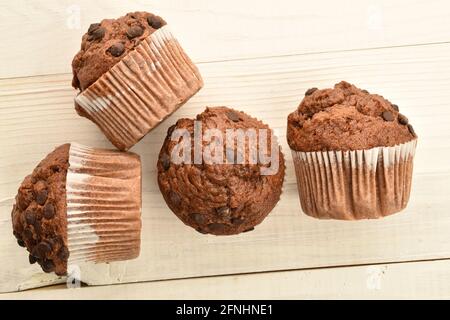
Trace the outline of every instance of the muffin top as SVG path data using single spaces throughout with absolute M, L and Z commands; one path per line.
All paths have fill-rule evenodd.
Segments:
M 73 75 L 72 86 L 83 91 L 109 70 L 117 63 L 128 53 L 134 49 L 141 41 L 166 24 L 162 18 L 153 14 L 145 12 L 133 12 L 117 19 L 105 19 L 98 23 L 91 24 L 87 32 L 82 38 L 81 49 L 75 56 L 72 63 Z
M 360 150 L 383 146 L 392 146 L 408 142 L 416 138 L 413 128 L 406 117 L 400 113 L 397 105 L 391 103 L 380 95 L 370 93 L 344 81 L 335 85 L 333 89 L 327 89 L 319 90 L 315 88 L 310 89 L 305 93 L 305 97 L 296 111 L 288 116 L 287 138 L 291 149 L 305 152 L 338 150 L 342 151 L 353 150 Z
M 19 245 L 26 248 L 29 252 L 29 263 L 39 263 L 45 272 L 54 272 L 58 275 L 64 275 L 67 271 L 67 262 L 69 255 L 69 251 L 67 247 L 66 200 L 66 179 L 69 162 L 69 143 L 57 148 L 51 153 L 34 169 L 33 173 L 25 178 L 18 191 L 12 213 L 13 232 Z
M 285 171 L 284 158 L 276 139 L 272 148 L 271 130 L 266 124 L 242 112 L 225 107 L 208 108 L 195 119 L 181 119 L 168 130 L 168 134 L 161 150 L 158 163 L 158 180 L 160 189 L 168 205 L 177 216 L 186 224 L 194 228 L 199 232 L 220 235 L 237 234 L 241 232 L 248 231 L 261 222 L 273 208 L 279 199 Z M 239 129 L 246 133 L 248 129 L 254 129 L 258 135 L 266 134 L 267 144 L 262 151 L 263 155 L 268 155 L 271 161 L 250 160 L 250 148 L 261 150 L 261 140 L 250 147 L 249 139 L 245 144 L 234 143 L 219 145 L 216 150 L 222 150 L 223 154 L 219 157 L 223 162 L 208 161 L 205 149 L 211 147 L 216 143 L 205 141 L 208 128 L 215 130 L 214 138 L 219 131 L 226 142 L 226 131 L 231 129 L 234 133 Z M 181 130 L 191 139 L 190 144 L 192 152 L 191 162 L 177 163 L 173 161 L 172 152 L 179 152 L 180 140 L 172 138 L 175 130 Z M 203 151 L 200 155 L 199 161 L 195 161 L 194 146 L 194 134 L 196 125 L 200 125 L 204 136 L 201 144 Z M 273 169 L 269 174 L 262 174 L 262 167 Z

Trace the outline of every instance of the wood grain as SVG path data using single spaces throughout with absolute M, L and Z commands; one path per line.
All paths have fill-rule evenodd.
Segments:
M 287 0 L 277 1 L 269 0 L 249 1 L 231 0 L 227 1 L 217 0 L 133 0 L 121 1 L 99 0 L 94 2 L 90 0 L 51 0 L 39 1 L 19 0 L 11 1 L 1 0 L 0 20 L 0 33 L 5 35 L 0 43 L 0 78 L 16 77 L 70 72 L 71 60 L 79 48 L 81 36 L 91 23 L 107 18 L 118 17 L 129 11 L 143 10 L 155 12 L 165 17 L 187 51 L 196 62 L 203 62 L 282 55 L 405 45 L 450 41 L 450 25 L 448 21 L 449 2 L 445 0 L 387 0 L 331 1 L 323 0 L 309 1 Z
M 139 143 L 133 150 L 141 155 L 143 162 L 143 250 L 139 259 L 122 263 L 81 266 L 83 281 L 92 284 L 104 284 L 265 271 L 444 258 L 450 257 L 450 217 L 448 213 L 447 187 L 450 182 L 450 133 L 448 129 L 450 112 L 446 103 L 450 98 L 450 44 L 431 45 L 274 57 L 199 64 L 206 82 L 204 89 L 187 104 Z M 397 104 L 414 125 L 419 136 L 413 187 L 410 204 L 404 212 L 382 220 L 353 222 L 315 220 L 301 214 L 290 154 L 285 141 L 285 126 L 287 114 L 296 108 L 306 89 L 313 86 L 329 87 L 343 78 L 373 92 L 379 92 Z M 266 220 L 252 232 L 230 237 L 217 237 L 200 235 L 182 224 L 167 208 L 158 190 L 155 172 L 156 157 L 167 128 L 180 117 L 193 117 L 207 105 L 226 105 L 235 107 L 264 120 L 274 128 L 283 145 L 287 160 L 287 174 L 281 201 Z M 0 266 L 0 291 L 13 291 L 65 281 L 49 275 L 44 275 L 37 266 L 28 265 L 26 252 L 16 245 L 11 234 L 10 212 L 14 196 L 21 181 L 47 153 L 60 144 L 71 141 L 99 147 L 111 147 L 96 127 L 87 120 L 77 117 L 73 109 L 74 92 L 70 87 L 70 74 L 53 75 L 0 80 L 0 253 L 1 260 L 9 262 Z
M 450 299 L 450 260 L 419 262 L 331 268 L 263 273 L 161 281 L 110 286 L 86 287 L 75 289 L 68 289 L 63 285 L 18 293 L 6 294 L 0 294 L 0 300 L 7 299 L 47 299 L 52 300 L 56 297 L 60 299 L 200 299 L 225 299 L 229 300 L 252 299 L 405 299 Z

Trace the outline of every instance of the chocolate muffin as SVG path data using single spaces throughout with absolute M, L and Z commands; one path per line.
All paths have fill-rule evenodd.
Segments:
M 90 261 L 97 262 L 106 262 L 131 259 L 138 256 L 140 247 L 141 173 L 139 157 L 133 154 L 84 147 L 77 144 L 66 144 L 57 148 L 38 164 L 31 175 L 26 177 L 19 188 L 11 215 L 14 234 L 19 245 L 28 249 L 30 263 L 38 263 L 45 272 L 54 272 L 58 275 L 66 275 L 68 264 Z
M 285 170 L 284 157 L 271 129 L 260 121 L 242 112 L 225 107 L 208 108 L 194 119 L 181 119 L 169 129 L 160 153 L 157 166 L 159 187 L 168 206 L 184 223 L 201 233 L 219 235 L 231 235 L 253 230 L 272 210 L 280 198 Z
M 131 147 L 153 128 L 195 94 L 204 85 L 198 70 L 182 49 L 178 42 L 170 32 L 166 23 L 161 17 L 145 12 L 133 12 L 117 19 L 107 19 L 91 24 L 87 32 L 82 38 L 81 50 L 76 54 L 72 62 L 73 76 L 72 86 L 82 91 L 74 100 L 78 114 L 89 119 L 97 124 L 111 142 L 119 149 L 126 150 Z
M 117 19 L 105 19 L 98 23 L 94 23 L 90 25 L 88 31 L 83 35 L 82 39 L 81 50 L 77 53 L 72 62 L 73 74 L 73 78 L 72 83 L 73 87 L 83 91 L 98 80 L 102 75 L 108 71 L 125 56 L 132 51 L 146 38 L 162 27 L 168 24 L 162 18 L 153 14 L 144 12 L 133 12 Z
M 12 214 L 13 229 L 19 245 L 27 248 L 30 253 L 29 258 L 30 263 L 38 262 L 46 273 L 54 271 L 59 275 L 64 275 L 67 269 L 67 260 L 70 254 L 67 247 L 66 186 L 66 180 L 70 145 L 66 144 L 59 147 L 44 159 L 30 176 L 26 177 L 19 188 Z
M 319 90 L 315 88 L 309 89 L 297 110 L 288 116 L 287 140 L 292 151 L 297 176 L 300 199 L 303 210 L 309 215 L 319 218 L 326 218 L 350 220 L 382 217 L 399 211 L 406 207 L 409 198 L 413 166 L 413 160 L 417 137 L 412 126 L 404 115 L 399 112 L 399 107 L 379 95 L 370 93 L 344 81 L 335 85 L 333 89 Z

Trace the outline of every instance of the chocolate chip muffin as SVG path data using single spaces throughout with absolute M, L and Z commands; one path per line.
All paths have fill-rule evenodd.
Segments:
M 208 108 L 194 119 L 180 119 L 169 130 L 161 150 L 157 167 L 159 187 L 168 206 L 184 223 L 201 233 L 219 235 L 231 235 L 253 230 L 272 210 L 280 198 L 285 170 L 284 157 L 271 129 L 260 121 L 242 112 L 225 107 Z
M 65 275 L 67 268 L 67 260 L 69 256 L 69 251 L 67 247 L 66 180 L 70 145 L 66 144 L 59 147 L 45 158 L 34 171 L 32 175 L 26 177 L 19 188 L 12 214 L 13 229 L 19 245 L 28 249 L 30 263 L 39 263 L 45 272 L 55 271 L 57 275 Z
M 146 38 L 162 27 L 167 24 L 162 18 L 153 14 L 144 12 L 133 12 L 117 19 L 105 19 L 98 23 L 91 24 L 89 28 L 82 38 L 81 50 L 77 53 L 72 62 L 73 74 L 72 86 L 82 91 L 86 89 L 95 82 L 121 60 L 125 56 L 132 51 Z
M 293 155 L 302 207 L 307 214 L 319 218 L 345 219 L 346 220 L 382 217 L 399 211 L 406 207 L 409 198 L 413 165 L 413 160 L 417 137 L 407 117 L 399 112 L 399 107 L 380 96 L 358 88 L 344 81 L 335 85 L 333 89 L 319 90 L 315 88 L 309 89 L 297 110 L 288 116 L 287 139 Z
M 140 189 L 140 161 L 137 155 L 104 150 L 87 148 L 77 144 L 66 144 L 57 148 L 38 164 L 31 175 L 26 177 L 19 188 L 11 215 L 14 234 L 19 245 L 29 251 L 29 261 L 32 265 L 37 262 L 45 272 L 54 272 L 58 275 L 66 275 L 68 264 L 88 261 L 103 262 L 131 259 L 139 255 L 141 222 L 140 217 L 141 200 Z
M 148 12 L 133 12 L 117 19 L 105 19 L 98 23 L 92 23 L 82 38 L 81 48 L 72 61 L 73 77 L 72 85 L 81 91 L 75 100 L 76 109 L 78 113 L 96 123 L 112 143 L 121 150 L 127 150 L 164 119 L 195 94 L 204 84 L 196 67 L 187 56 L 169 30 L 166 22 L 160 17 Z
M 308 90 L 303 100 L 297 110 L 288 116 L 288 143 L 293 150 L 307 152 L 316 151 L 345 150 L 362 150 L 385 146 L 393 146 L 411 141 L 416 137 L 412 126 L 408 123 L 408 119 L 400 113 L 397 105 L 391 103 L 379 95 L 369 93 L 343 81 L 338 84 L 332 89 L 319 90 L 314 88 Z

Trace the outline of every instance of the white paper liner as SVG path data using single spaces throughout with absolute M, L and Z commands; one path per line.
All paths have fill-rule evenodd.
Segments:
M 203 85 L 203 81 L 197 68 L 185 53 L 174 36 L 170 32 L 168 26 L 164 26 L 145 39 L 132 51 L 93 84 L 75 98 L 76 103 L 84 110 L 86 117 L 95 122 L 113 144 L 121 150 L 128 150 L 152 129 L 200 90 Z
M 379 147 L 366 150 L 347 151 L 311 152 L 300 152 L 292 150 L 292 154 L 297 178 L 297 182 L 301 205 L 304 212 L 309 215 L 317 218 L 350 220 L 378 218 L 397 212 L 406 207 L 410 194 L 413 164 L 417 138 L 407 143 L 391 147 Z
M 99 149 L 93 149 L 72 143 L 69 152 L 69 165 L 66 184 L 67 204 L 67 232 L 68 248 L 70 253 L 69 264 L 90 261 L 98 263 L 132 259 L 137 257 L 140 251 L 141 213 L 141 167 L 139 157 L 133 154 Z

